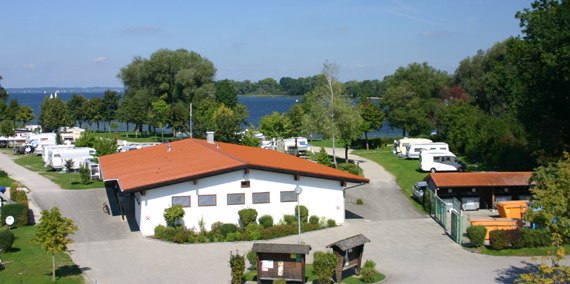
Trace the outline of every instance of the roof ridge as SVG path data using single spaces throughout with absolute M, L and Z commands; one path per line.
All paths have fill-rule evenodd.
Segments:
M 215 151 L 220 154 L 237 161 L 247 165 L 251 164 L 249 161 L 241 159 L 231 154 L 230 154 L 223 150 L 219 147 L 219 143 L 227 144 L 228 143 L 220 142 L 213 142 L 216 144 L 214 144 L 216 148 L 215 149 L 209 146 L 211 144 L 207 142 L 204 142 L 204 140 L 193 138 L 192 138 L 194 142 L 202 146 L 203 147 L 208 149 L 212 151 Z M 201 142 L 199 142 L 195 140 L 199 140 Z M 242 146 L 244 145 L 239 145 Z

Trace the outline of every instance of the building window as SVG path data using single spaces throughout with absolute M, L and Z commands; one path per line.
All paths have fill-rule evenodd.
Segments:
M 280 202 L 296 202 L 297 200 L 297 193 L 296 195 L 295 191 L 281 191 L 280 194 Z
M 258 193 L 252 193 L 252 202 L 253 204 L 266 203 L 270 203 L 270 196 L 269 192 L 262 192 Z
M 173 196 L 172 199 L 172 206 L 179 205 L 180 205 L 183 207 L 190 207 L 191 205 L 191 200 L 190 196 Z
M 199 195 L 198 198 L 198 206 L 216 206 L 216 195 Z
M 241 181 L 241 188 L 250 188 L 250 181 L 248 180 L 246 181 Z
M 227 205 L 236 205 L 245 204 L 245 194 L 243 193 L 238 193 L 236 194 L 227 194 Z

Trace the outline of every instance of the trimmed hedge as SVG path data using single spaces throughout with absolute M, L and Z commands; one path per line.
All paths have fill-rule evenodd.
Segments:
M 245 208 L 247 209 L 243 209 L 238 212 L 242 227 L 245 228 L 250 224 L 256 222 L 257 217 L 258 213 L 257 213 L 256 209 L 250 208 Z
M 314 215 L 310 216 L 309 220 L 309 224 L 318 225 L 320 220 L 321 219 L 317 216 Z
M 525 228 L 521 230 L 498 230 L 490 232 L 490 248 L 497 250 L 508 248 L 518 249 L 519 248 L 523 248 L 546 247 L 551 245 L 550 232 L 546 229 L 534 230 Z
M 259 224 L 265 228 L 266 228 L 270 227 L 274 225 L 272 216 L 270 215 L 262 215 L 258 220 Z
M 12 204 L 6 204 L 1 207 L 1 211 L 0 223 L 2 226 L 5 225 L 5 219 L 9 216 L 13 216 L 15 220 L 14 225 L 19 226 L 24 226 L 28 224 L 29 217 L 28 213 L 29 209 L 27 204 L 21 203 L 16 203 Z
M 471 226 L 467 228 L 467 235 L 470 240 L 471 244 L 476 247 L 480 247 L 484 244 L 485 238 L 487 231 L 486 227 L 482 226 Z
M 7 229 L 0 229 L 0 253 L 3 253 L 8 251 L 12 247 L 14 240 L 14 235 L 12 231 Z
M 238 228 L 235 224 L 225 223 L 220 227 L 220 232 L 223 237 L 226 238 L 228 234 L 233 233 L 235 233 L 238 229 Z
M 522 229 L 522 236 L 524 247 L 534 248 L 537 247 L 544 247 L 549 246 L 552 244 L 550 231 L 547 229 L 540 229 L 536 230 L 528 229 Z

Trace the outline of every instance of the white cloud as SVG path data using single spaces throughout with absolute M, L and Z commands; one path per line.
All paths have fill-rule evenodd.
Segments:
M 108 58 L 104 56 L 99 56 L 95 58 L 91 61 L 97 63 L 107 61 Z
M 25 64 L 24 63 L 23 68 L 28 69 L 36 69 L 37 67 L 35 64 L 31 63 L 27 64 Z

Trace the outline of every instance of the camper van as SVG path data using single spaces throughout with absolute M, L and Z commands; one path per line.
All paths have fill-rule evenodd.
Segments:
M 307 138 L 303 137 L 298 137 L 296 138 L 297 142 L 297 148 L 295 148 L 295 138 L 291 138 L 283 139 L 277 141 L 277 150 L 288 154 L 297 155 L 299 156 L 306 155 L 307 151 L 310 151 L 311 149 L 309 144 Z
M 28 144 L 32 145 L 35 149 L 35 153 L 39 155 L 43 154 L 43 148 L 48 145 L 56 145 L 56 134 L 54 133 L 41 133 L 39 134 L 33 134 L 28 137 L 27 142 Z
M 406 147 L 406 158 L 409 159 L 419 159 L 420 155 L 421 150 L 434 150 L 449 151 L 449 147 L 447 143 L 441 142 L 433 142 L 435 143 L 421 144 L 411 144 Z
M 67 160 L 73 160 L 73 168 L 66 170 L 76 170 L 80 168 L 84 164 L 86 159 L 94 158 L 96 151 L 94 148 L 84 147 L 78 147 L 71 149 L 56 149 L 52 150 L 50 155 L 48 156 L 48 160 L 45 164 L 46 167 L 50 167 L 56 170 L 63 169 Z
M 466 170 L 466 165 L 458 160 L 454 154 L 450 151 L 432 150 L 426 150 L 420 152 L 420 170 L 427 172 L 428 171 L 432 173 L 442 171 L 458 171 L 460 172 Z
M 87 159 L 84 164 L 89 170 L 91 180 L 101 180 L 101 176 L 100 167 L 98 163 L 91 160 L 92 159 Z
M 394 154 L 398 154 L 399 157 L 405 157 L 407 152 L 406 146 L 413 144 L 425 144 L 432 143 L 432 140 L 423 138 L 411 138 L 405 137 L 399 140 L 394 140 L 394 147 L 393 152 Z

